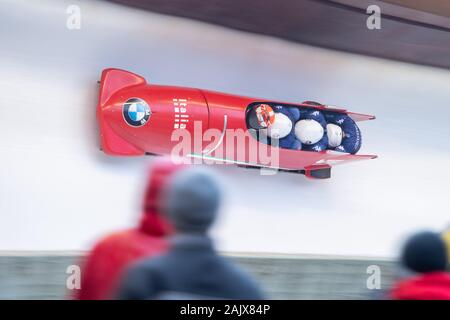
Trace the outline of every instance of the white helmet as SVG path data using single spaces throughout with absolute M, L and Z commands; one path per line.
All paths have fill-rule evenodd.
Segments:
M 267 131 L 267 135 L 272 138 L 279 139 L 286 137 L 291 131 L 293 125 L 291 120 L 285 115 L 281 113 L 275 113 L 275 118 L 272 124 L 266 129 Z
M 311 119 L 306 119 L 298 121 L 295 125 L 295 134 L 298 139 L 303 143 L 309 145 L 315 144 L 323 138 L 324 133 L 324 129 L 319 122 Z
M 342 144 L 343 132 L 341 127 L 337 125 L 333 124 L 327 124 L 327 130 L 328 142 L 328 146 L 334 148 Z

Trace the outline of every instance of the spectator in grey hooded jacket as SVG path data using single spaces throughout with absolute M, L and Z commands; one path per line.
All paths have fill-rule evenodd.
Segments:
M 175 174 L 167 185 L 161 205 L 161 212 L 167 215 L 175 230 L 175 234 L 171 239 L 169 252 L 164 255 L 137 263 L 126 273 L 118 294 L 118 299 L 215 299 L 263 299 L 263 294 L 251 278 L 237 267 L 216 252 L 212 242 L 208 235 L 208 231 L 216 218 L 222 195 L 221 191 L 216 181 L 206 169 L 198 168 L 191 168 Z

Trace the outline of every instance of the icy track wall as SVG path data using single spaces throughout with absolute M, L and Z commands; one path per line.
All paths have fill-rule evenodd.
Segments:
M 257 171 L 223 166 L 217 168 L 230 186 L 222 217 L 214 231 L 220 249 L 226 251 L 379 256 L 390 257 L 396 254 L 398 241 L 407 233 L 418 228 L 442 228 L 449 222 L 448 193 L 450 182 L 450 125 L 450 71 L 442 70 L 330 51 L 240 32 L 182 19 L 159 15 L 98 1 L 75 1 L 81 9 L 81 30 L 66 29 L 66 9 L 74 1 L 7 1 L 0 3 L 0 20 L 3 27 L 0 31 L 0 162 L 0 250 L 72 250 L 87 249 L 97 237 L 108 231 L 133 224 L 139 214 L 142 181 L 151 158 L 115 158 L 106 156 L 99 151 L 95 114 L 97 83 L 101 70 L 107 67 L 118 67 L 139 73 L 154 83 L 181 85 L 293 102 L 312 100 L 343 106 L 353 111 L 377 115 L 377 120 L 361 124 L 364 142 L 361 152 L 379 154 L 379 159 L 334 168 L 331 180 L 311 181 L 299 175 L 283 174 L 260 176 Z

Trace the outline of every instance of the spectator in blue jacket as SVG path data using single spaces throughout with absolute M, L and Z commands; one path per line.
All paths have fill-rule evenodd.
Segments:
M 227 259 L 219 255 L 214 248 L 213 243 L 208 234 L 209 229 L 216 219 L 222 195 L 221 191 L 216 181 L 206 169 L 192 168 L 174 175 L 167 187 L 161 205 L 161 211 L 171 222 L 175 230 L 175 234 L 170 242 L 170 248 L 168 253 L 152 259 L 139 262 L 127 272 L 124 278 L 118 295 L 118 299 L 174 299 L 181 298 L 185 299 L 208 298 L 235 299 L 263 299 L 263 294 L 252 279 Z

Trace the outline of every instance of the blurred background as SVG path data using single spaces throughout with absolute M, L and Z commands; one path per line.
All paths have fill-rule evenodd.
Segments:
M 220 251 L 231 256 L 258 276 L 272 296 L 282 298 L 362 298 L 370 294 L 366 288 L 367 266 L 376 264 L 384 267 L 383 285 L 387 287 L 395 272 L 393 262 L 400 242 L 410 231 L 420 228 L 441 229 L 448 223 L 447 196 L 450 185 L 450 129 L 448 125 L 450 93 L 450 39 L 449 6 L 435 8 L 432 3 L 403 6 L 396 1 L 374 1 L 356 5 L 349 1 L 290 1 L 274 8 L 255 1 L 236 2 L 210 1 L 205 6 L 196 1 L 23 1 L 2 0 L 0 4 L 0 133 L 1 166 L 0 172 L 0 298 L 63 298 L 65 289 L 66 267 L 86 251 L 99 236 L 109 231 L 133 224 L 140 212 L 143 177 L 153 158 L 115 158 L 107 156 L 99 150 L 95 113 L 99 76 L 103 68 L 116 67 L 139 73 L 151 83 L 186 86 L 292 102 L 311 100 L 344 107 L 352 111 L 377 115 L 377 120 L 361 124 L 363 139 L 362 154 L 378 154 L 378 159 L 334 168 L 330 181 L 313 181 L 299 175 L 283 173 L 262 177 L 258 171 L 226 166 L 216 168 L 229 187 L 223 216 L 213 231 Z M 365 7 L 374 2 L 389 13 L 381 17 L 381 30 L 368 30 Z M 70 28 L 67 23 L 76 8 L 80 14 L 80 28 Z M 294 281 L 287 274 L 299 274 Z

